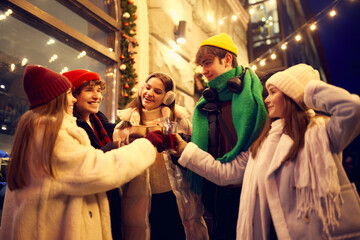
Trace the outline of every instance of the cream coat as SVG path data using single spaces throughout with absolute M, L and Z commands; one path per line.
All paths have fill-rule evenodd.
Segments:
M 294 186 L 294 162 L 301 161 L 299 157 L 292 162 L 282 163 L 281 159 L 276 159 L 264 165 L 266 161 L 262 159 L 253 159 L 249 156 L 249 152 L 244 152 L 238 155 L 234 161 L 224 164 L 214 160 L 210 155 L 199 149 L 195 144 L 189 143 L 179 159 L 179 163 L 219 185 L 238 184 L 243 182 L 237 228 L 237 239 L 270 239 L 271 236 L 269 232 L 271 221 L 275 228 L 278 239 L 325 239 L 321 220 L 313 211 L 307 218 L 299 218 L 296 209 L 296 192 Z M 304 100 L 308 107 L 331 114 L 330 121 L 320 126 L 324 131 L 323 138 L 328 138 L 330 145 L 329 150 L 336 165 L 341 189 L 352 188 L 342 166 L 342 151 L 360 132 L 360 101 L 359 96 L 350 94 L 344 90 L 315 80 L 306 86 Z M 251 177 L 251 171 L 260 171 L 264 172 L 257 190 L 252 192 L 249 188 L 250 184 L 246 184 Z M 285 156 L 291 146 L 291 139 L 284 138 L 278 156 Z M 322 144 L 322 140 L 318 141 L 319 137 L 311 136 L 304 141 L 310 141 L 313 145 Z M 255 209 L 249 211 L 247 206 L 243 206 L 247 201 Z M 244 198 L 254 197 L 255 202 L 251 203 Z M 357 221 L 358 216 L 354 216 L 349 222 Z M 346 207 L 347 199 L 341 207 L 342 211 Z M 262 156 L 261 147 L 256 157 Z M 271 130 L 264 144 L 271 136 Z M 252 218 L 252 222 L 247 221 Z
M 148 168 L 144 173 L 135 178 L 123 187 L 122 208 L 123 217 L 122 217 L 124 240 L 150 240 L 150 234 L 149 214 L 151 209 L 151 200 L 152 192 L 150 184 L 150 172 Z M 172 191 L 174 193 L 187 240 L 205 240 L 209 239 L 207 227 L 202 215 L 204 210 L 202 205 L 201 196 L 194 194 L 190 189 L 189 182 L 186 181 L 186 171 L 173 163 L 169 154 L 163 153 L 166 168 Z M 186 129 L 185 133 L 189 134 L 191 130 L 191 124 L 187 118 L 178 118 L 179 131 L 184 132 L 180 129 Z M 126 138 L 129 129 L 124 129 L 119 131 L 114 131 L 114 139 L 121 138 Z
M 104 153 L 93 148 L 85 131 L 77 126 L 73 116 L 67 115 L 63 122 L 56 140 L 53 156 L 53 160 L 56 165 L 57 175 L 56 179 L 45 176 L 38 176 L 30 175 L 29 185 L 19 190 L 11 191 L 7 188 L 0 232 L 0 240 L 27 240 L 31 239 L 44 240 L 54 239 L 79 240 L 91 240 L 112 239 L 110 224 L 109 206 L 105 192 L 122 185 L 141 173 L 154 162 L 156 150 L 148 140 L 144 139 L 137 140 L 127 146 Z M 38 144 L 42 144 L 42 130 L 41 125 L 36 131 L 36 140 L 32 147 L 33 154 L 27 160 L 33 166 L 36 161 L 36 149 L 40 149 Z

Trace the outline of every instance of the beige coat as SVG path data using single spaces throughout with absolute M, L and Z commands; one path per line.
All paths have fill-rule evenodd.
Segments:
M 123 187 L 122 208 L 122 217 L 124 240 L 150 240 L 150 235 L 149 215 L 151 208 L 151 201 L 152 191 L 150 183 L 150 170 L 148 169 L 143 173 L 134 179 Z M 186 181 L 186 171 L 173 163 L 168 154 L 163 153 L 168 178 L 169 178 L 171 189 L 175 195 L 178 208 L 186 236 L 186 240 L 204 240 L 209 239 L 207 227 L 203 218 L 203 208 L 201 196 L 194 194 L 190 189 L 189 182 Z M 191 126 L 189 120 L 185 118 L 178 118 L 178 129 L 187 129 L 187 134 L 191 133 Z M 114 139 L 124 137 L 128 134 L 128 129 L 114 130 Z
M 30 181 L 28 186 L 14 191 L 7 189 L 0 231 L 0 239 L 5 240 L 15 239 L 20 240 L 36 239 L 41 240 L 55 239 L 78 240 L 91 240 L 112 239 L 110 224 L 109 206 L 105 192 L 122 185 L 141 173 L 154 162 L 156 150 L 148 140 L 140 139 L 127 146 L 104 153 L 100 150 L 94 149 L 90 144 L 89 138 L 84 130 L 76 126 L 75 118 L 69 115 L 65 118 L 58 135 L 53 154 L 53 160 L 56 165 L 57 175 L 56 179 L 45 176 L 40 177 L 29 174 Z M 31 149 L 34 153 L 40 147 L 36 144 L 42 144 L 42 131 L 41 127 L 36 132 L 37 139 Z M 36 161 L 36 154 L 32 154 L 27 160 L 32 164 Z

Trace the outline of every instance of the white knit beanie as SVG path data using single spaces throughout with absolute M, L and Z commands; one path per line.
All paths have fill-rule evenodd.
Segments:
M 266 88 L 269 89 L 269 86 L 272 85 L 274 86 L 286 95 L 291 98 L 301 107 L 303 102 L 304 89 L 307 83 L 312 80 L 320 80 L 320 76 L 318 71 L 312 68 L 311 66 L 302 63 L 293 66 L 283 71 L 276 73 L 269 78 L 266 82 Z

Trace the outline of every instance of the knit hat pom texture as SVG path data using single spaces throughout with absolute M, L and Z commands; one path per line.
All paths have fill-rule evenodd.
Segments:
M 303 63 L 293 66 L 283 71 L 276 73 L 272 76 L 266 81 L 266 88 L 269 89 L 269 86 L 272 85 L 274 86 L 286 95 L 291 98 L 300 106 L 302 105 L 304 95 L 304 91 L 305 87 L 309 81 L 314 80 L 320 80 L 320 76 L 318 71 L 314 69 L 310 66 Z
M 72 87 L 71 82 L 64 76 L 56 72 L 39 65 L 28 65 L 24 71 L 23 82 L 23 86 L 26 94 L 30 103 L 29 109 L 32 109 L 38 106 L 49 102 L 62 94 Z
M 89 71 L 90 70 L 79 69 L 75 69 L 77 70 L 73 70 L 63 73 L 64 77 L 65 76 L 69 79 L 73 86 L 73 90 L 75 90 L 80 87 L 81 87 L 84 82 L 88 82 L 94 80 L 99 80 L 101 79 L 98 73 Z
M 216 35 L 209 38 L 201 42 L 200 47 L 206 45 L 213 46 L 224 49 L 231 52 L 237 56 L 238 56 L 238 51 L 233 41 L 229 35 L 225 33 L 221 33 L 221 34 Z

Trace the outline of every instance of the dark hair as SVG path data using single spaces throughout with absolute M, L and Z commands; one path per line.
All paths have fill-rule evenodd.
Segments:
M 283 160 L 283 162 L 290 160 L 294 160 L 298 153 L 304 146 L 304 142 L 305 134 L 307 127 L 309 123 L 309 118 L 306 114 L 296 103 L 296 102 L 286 95 L 284 94 L 285 107 L 283 121 L 284 119 L 284 133 L 288 135 L 294 142 L 287 155 Z M 266 138 L 269 132 L 271 127 L 271 123 L 277 119 L 271 119 L 268 117 L 262 132 L 258 138 L 254 142 L 250 147 L 251 156 L 252 156 L 254 160 L 256 156 L 261 145 Z
M 238 66 L 237 58 L 235 54 L 231 52 L 224 49 L 213 46 L 212 46 L 205 45 L 200 47 L 196 54 L 196 57 L 195 62 L 197 65 L 201 65 L 201 62 L 204 60 L 205 56 L 212 56 L 212 59 L 216 59 L 214 58 L 218 57 L 220 61 L 221 60 L 224 58 L 227 53 L 231 55 L 232 57 L 232 67 L 234 68 Z
M 100 79 L 96 79 L 96 80 L 87 81 L 85 82 L 79 87 L 72 92 L 72 93 L 74 97 L 78 96 L 81 92 L 82 89 L 87 86 L 95 86 L 99 85 L 102 93 L 105 92 L 106 86 L 106 84 L 104 80 Z

